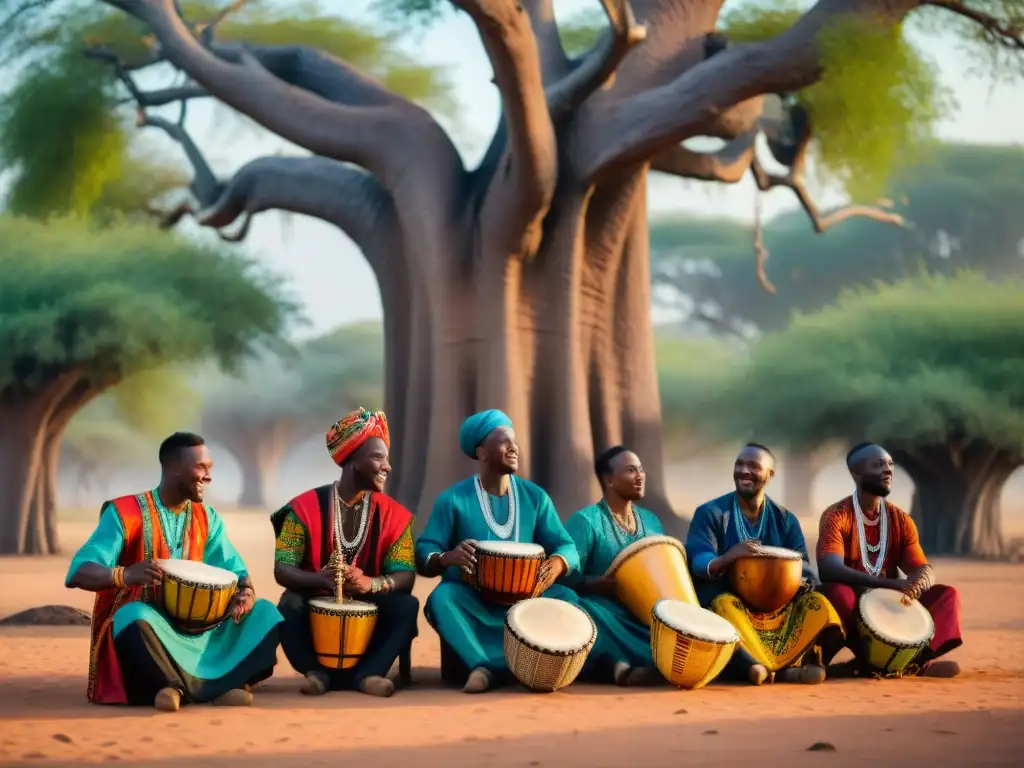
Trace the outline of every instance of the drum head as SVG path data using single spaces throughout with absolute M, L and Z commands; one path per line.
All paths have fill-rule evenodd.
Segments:
M 155 562 L 167 574 L 181 581 L 217 587 L 222 586 L 228 586 L 237 583 L 237 576 L 228 570 L 219 568 L 197 561 L 178 559 L 160 559 Z
M 675 538 L 663 535 L 654 535 L 644 537 L 634 542 L 623 549 L 615 558 L 605 573 L 605 577 L 612 577 L 621 565 L 636 553 L 652 546 L 661 545 L 667 545 L 676 548 L 685 555 L 685 551 L 682 544 Z
M 595 625 L 586 612 L 576 606 L 562 600 L 540 597 L 520 601 L 507 612 L 506 623 L 511 631 L 521 640 L 537 648 L 558 653 L 575 653 L 592 641 L 596 634 Z
M 905 606 L 902 602 L 903 594 L 895 590 L 876 588 L 864 592 L 859 599 L 860 614 L 865 624 L 882 639 L 893 643 L 909 645 L 929 640 L 934 633 L 934 622 L 928 611 L 916 599 Z
M 694 638 L 710 642 L 723 644 L 738 641 L 739 637 L 737 631 L 728 621 L 709 610 L 676 600 L 662 600 L 655 604 L 653 611 L 655 618 L 674 630 Z
M 476 547 L 481 553 L 523 557 L 543 557 L 545 553 L 544 548 L 538 544 L 530 543 L 503 541 L 478 541 Z
M 803 560 L 802 555 L 797 551 L 781 547 L 758 545 L 762 554 L 753 556 L 762 556 L 785 560 Z
M 359 614 L 375 613 L 378 607 L 372 603 L 353 600 L 347 600 L 342 603 L 337 603 L 331 598 L 315 598 L 309 600 L 310 607 L 315 609 L 320 612 L 335 614 L 344 614 L 348 613 Z

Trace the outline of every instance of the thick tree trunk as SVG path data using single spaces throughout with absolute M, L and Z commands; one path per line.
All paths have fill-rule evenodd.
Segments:
M 241 489 L 237 504 L 242 508 L 263 510 L 267 508 L 270 489 L 275 481 L 278 469 L 285 450 L 294 436 L 296 426 L 290 421 L 283 420 L 267 424 L 232 424 L 225 421 L 211 425 L 211 438 L 225 446 L 238 461 L 241 477 Z
M 821 511 L 815 507 L 813 495 L 814 483 L 817 477 L 830 458 L 830 452 L 821 450 L 795 451 L 787 454 L 782 463 L 784 478 L 781 500 L 786 507 L 799 517 L 814 517 Z
M 966 447 L 937 446 L 923 449 L 894 451 L 893 456 L 914 480 L 915 488 L 911 514 L 918 528 L 921 544 L 927 555 L 966 555 L 989 558 L 1001 558 L 1005 553 L 1002 528 L 1000 495 L 1005 484 L 1015 469 L 1024 464 L 1024 456 L 985 444 L 973 443 Z

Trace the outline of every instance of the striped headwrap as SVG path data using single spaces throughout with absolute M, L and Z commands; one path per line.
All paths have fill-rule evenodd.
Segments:
M 333 460 L 340 466 L 371 437 L 381 438 L 390 449 L 390 435 L 387 420 L 383 411 L 372 412 L 360 407 L 347 415 L 333 425 L 326 433 L 326 446 Z

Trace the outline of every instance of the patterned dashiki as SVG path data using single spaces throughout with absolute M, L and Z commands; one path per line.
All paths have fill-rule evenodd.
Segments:
M 834 635 L 842 632 L 842 624 L 833 606 L 818 592 L 803 592 L 777 612 L 759 613 L 747 607 L 739 597 L 729 592 L 727 573 L 711 579 L 709 569 L 710 562 L 747 537 L 737 523 L 738 505 L 737 493 L 733 492 L 712 500 L 697 508 L 688 533 L 685 547 L 700 602 L 730 622 L 739 633 L 742 647 L 754 661 L 773 673 L 788 667 L 802 665 L 808 652 L 817 653 L 820 636 L 827 630 Z M 790 549 L 801 553 L 804 561 L 803 577 L 813 583 L 815 578 L 810 568 L 804 537 L 796 516 L 766 497 L 760 518 L 754 528 L 758 531 L 760 544 Z
M 580 562 L 580 570 L 563 579 L 566 585 L 577 588 L 587 577 L 602 577 L 614 560 L 625 548 L 644 537 L 665 534 L 660 520 L 651 512 L 634 504 L 637 526 L 633 533 L 623 530 L 614 519 L 604 500 L 575 512 L 564 524 L 576 545 Z M 579 604 L 593 618 L 598 630 L 596 643 L 586 661 L 585 672 L 590 673 L 597 668 L 614 668 L 615 663 L 624 662 L 633 667 L 653 667 L 649 628 L 638 620 L 618 601 L 601 595 L 579 594 Z

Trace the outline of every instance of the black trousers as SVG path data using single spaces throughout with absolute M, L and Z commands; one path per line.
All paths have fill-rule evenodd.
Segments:
M 327 674 L 330 690 L 355 690 L 365 678 L 373 676 L 386 676 L 399 655 L 407 649 L 418 634 L 419 601 L 414 595 L 400 592 L 362 596 L 358 599 L 375 603 L 378 609 L 376 625 L 366 652 L 355 666 L 346 670 L 329 670 L 320 665 L 313 647 L 307 598 L 302 594 L 286 589 L 277 607 L 284 617 L 280 635 L 282 649 L 293 668 L 301 674 L 319 670 Z
M 277 659 L 276 650 L 279 641 L 278 624 L 236 668 L 222 677 L 208 680 L 192 676 L 175 663 L 148 623 L 138 620 L 122 630 L 113 641 L 119 662 L 129 705 L 153 705 L 157 691 L 171 686 L 182 692 L 182 703 L 201 703 L 208 702 L 230 690 L 265 680 L 271 676 Z

